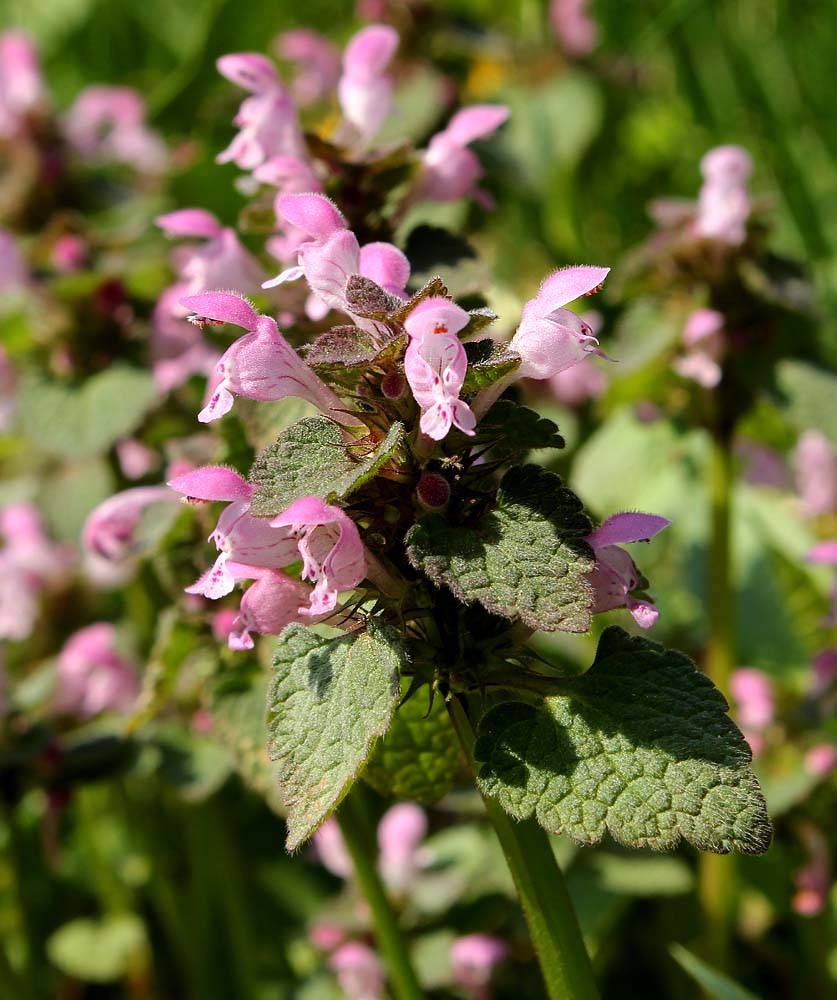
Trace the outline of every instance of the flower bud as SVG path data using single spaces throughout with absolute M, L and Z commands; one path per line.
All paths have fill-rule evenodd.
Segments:
M 405 394 L 407 386 L 406 380 L 400 373 L 394 372 L 386 375 L 381 382 L 381 390 L 386 399 L 397 400 L 402 398 Z
M 427 473 L 422 476 L 417 485 L 416 492 L 420 504 L 429 511 L 442 511 L 449 502 L 451 490 L 447 480 L 442 476 L 436 473 Z

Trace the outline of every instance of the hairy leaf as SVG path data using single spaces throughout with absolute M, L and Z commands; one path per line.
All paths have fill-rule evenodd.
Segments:
M 308 838 L 336 807 L 364 767 L 377 738 L 387 732 L 399 695 L 399 671 L 404 663 L 404 653 L 394 632 L 372 620 L 364 633 L 328 639 L 297 623 L 288 626 L 280 636 L 274 659 L 274 676 L 268 691 L 269 754 L 279 765 L 279 790 L 288 812 L 287 848 L 292 851 Z
M 616 626 L 604 631 L 591 670 L 577 678 L 562 680 L 540 705 L 508 701 L 489 710 L 481 721 L 474 753 L 481 766 L 478 779 L 482 791 L 497 798 L 505 810 L 518 819 L 534 815 L 547 832 L 567 834 L 580 843 L 597 844 L 607 830 L 620 844 L 668 851 L 684 839 L 700 849 L 723 853 L 735 850 L 755 854 L 763 853 L 770 843 L 771 829 L 762 792 L 750 765 L 752 752 L 729 716 L 724 698 L 688 657 L 640 637 L 632 637 Z
M 358 274 L 354 274 L 349 277 L 346 287 L 346 300 L 350 312 L 355 315 L 374 320 L 383 320 L 402 306 L 402 300 L 390 293 L 370 279 Z
M 520 366 L 521 358 L 517 353 L 509 350 L 506 346 L 489 339 L 464 344 L 468 360 L 468 367 L 462 389 L 462 394 L 466 395 L 487 387 L 514 372 Z
M 336 375 L 345 370 L 359 370 L 364 371 L 374 368 L 388 369 L 393 367 L 405 348 L 407 339 L 405 335 L 393 337 L 381 348 L 377 347 L 371 335 L 357 327 L 341 326 L 332 329 L 321 335 L 309 348 L 306 357 L 307 363 L 320 373 L 326 372 Z
M 562 449 L 565 443 L 555 423 L 539 415 L 536 411 L 507 399 L 499 399 L 477 425 L 475 437 L 468 437 L 457 431 L 452 431 L 446 440 L 455 453 L 467 447 L 479 451 L 490 448 L 492 458 L 519 461 L 531 450 L 543 448 Z
M 473 335 L 481 331 L 495 322 L 498 318 L 497 314 L 489 308 L 485 307 L 480 307 L 469 310 L 470 319 L 467 325 L 459 334 L 460 338 L 464 340 Z
M 345 497 L 376 475 L 383 464 L 394 454 L 402 439 L 404 428 L 399 421 L 393 424 L 384 438 L 374 447 L 363 441 L 355 445 L 347 445 L 343 437 L 343 432 L 336 424 L 324 417 L 313 417 L 302 420 L 283 431 L 278 440 L 258 457 L 250 472 L 250 481 L 259 485 L 251 503 L 251 514 L 261 517 L 275 516 L 301 496 L 317 496 L 329 501 Z
M 416 292 L 411 297 L 407 302 L 401 303 L 399 308 L 393 312 L 390 318 L 395 322 L 402 323 L 417 305 L 426 298 L 437 297 L 449 298 L 448 288 L 441 277 L 435 276 L 428 279 L 422 287 Z
M 399 706 L 388 733 L 378 745 L 364 773 L 364 779 L 381 794 L 428 803 L 436 802 L 449 791 L 461 770 L 459 746 L 442 699 L 436 696 L 429 711 L 426 697 L 420 692 Z
M 583 539 L 592 529 L 577 497 L 562 485 L 559 477 L 535 465 L 512 467 L 500 483 L 495 508 L 472 527 L 453 527 L 440 515 L 427 515 L 406 534 L 407 555 L 411 563 L 438 585 L 444 584 L 465 604 L 478 602 L 495 615 L 520 620 L 533 629 L 583 631 L 589 629 L 592 589 L 585 576 L 594 566 L 592 551 Z

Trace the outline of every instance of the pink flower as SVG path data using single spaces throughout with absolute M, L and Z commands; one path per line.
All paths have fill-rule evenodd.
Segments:
M 325 97 L 336 87 L 340 74 L 340 52 L 331 42 L 316 32 L 306 29 L 292 29 L 279 35 L 275 43 L 276 51 L 281 58 L 297 64 L 297 73 L 291 85 L 291 94 L 299 107 L 307 106 Z
M 230 410 L 234 401 L 233 394 L 264 401 L 296 396 L 309 401 L 340 423 L 351 425 L 354 421 L 344 411 L 344 404 L 333 392 L 304 362 L 280 333 L 273 318 L 258 315 L 244 298 L 230 293 L 212 292 L 184 298 L 181 303 L 200 319 L 229 323 L 241 326 L 249 332 L 234 343 L 217 362 L 216 371 L 220 378 L 208 403 L 197 417 L 205 423 L 219 418 Z
M 819 743 L 809 749 L 805 754 L 804 765 L 807 772 L 817 777 L 825 777 L 832 773 L 837 765 L 837 749 L 832 743 Z
M 793 909 L 802 916 L 811 917 L 816 916 L 825 907 L 831 887 L 831 879 L 828 842 L 822 831 L 811 823 L 805 822 L 800 826 L 800 836 L 809 855 L 809 863 L 794 873 L 793 879 L 797 889 L 792 901 Z
M 82 544 L 91 552 L 110 563 L 122 563 L 131 559 L 138 551 L 139 543 L 136 532 L 147 509 L 158 503 L 170 504 L 173 498 L 166 487 L 147 486 L 132 488 L 114 495 L 96 507 L 88 517 L 82 532 Z
M 0 227 L 0 292 L 7 293 L 22 290 L 30 283 L 31 277 L 29 266 L 20 250 L 14 237 L 9 231 Z
M 219 554 L 213 566 L 192 585 L 186 589 L 186 593 L 197 594 L 216 600 L 233 591 L 236 580 L 259 575 L 253 572 L 244 572 L 253 568 L 278 569 L 291 563 L 297 556 L 296 544 L 287 533 L 275 531 L 266 519 L 254 518 L 249 514 L 250 502 L 255 489 L 233 470 L 220 466 L 207 466 L 180 475 L 170 481 L 168 486 L 191 500 L 229 502 L 208 539 L 215 543 Z
M 476 186 L 483 172 L 477 156 L 467 147 L 475 140 L 488 137 L 508 118 L 509 108 L 499 105 L 477 105 L 460 110 L 454 115 L 445 129 L 432 137 L 422 157 L 422 171 L 418 184 L 417 197 L 435 201 L 449 201 L 464 197 L 472 197 L 485 207 L 490 207 L 490 197 Z
M 134 667 L 121 657 L 116 650 L 116 630 L 110 623 L 99 622 L 82 629 L 73 634 L 63 647 L 57 662 L 57 682 L 55 706 L 57 712 L 89 717 L 108 711 L 126 713 L 130 712 L 136 700 L 139 689 L 138 680 Z
M 382 817 L 378 827 L 377 836 L 379 848 L 379 866 L 382 877 L 390 890 L 395 893 L 402 893 L 412 881 L 421 865 L 420 845 L 427 833 L 427 818 L 423 809 L 416 804 L 404 802 L 391 807 Z
M 150 347 L 155 385 L 160 393 L 166 393 L 182 384 L 194 374 L 210 376 L 218 362 L 221 353 L 206 342 L 199 327 L 187 322 L 189 311 L 179 301 L 190 292 L 186 283 L 178 283 L 164 290 L 152 311 Z
M 306 615 L 320 615 L 334 610 L 339 592 L 350 590 L 363 581 L 367 571 L 367 564 L 362 543 L 356 525 L 340 508 L 326 504 L 317 497 L 302 497 L 269 522 L 273 528 L 287 528 L 291 538 L 295 539 L 303 563 L 302 578 L 314 584 L 309 606 L 300 608 L 300 613 Z
M 38 108 L 44 97 L 44 89 L 37 52 L 30 38 L 22 31 L 11 30 L 0 34 L 0 139 L 10 138 L 22 130 L 27 116 Z
M 250 632 L 278 635 L 288 624 L 299 619 L 300 607 L 310 599 L 310 588 L 280 571 L 238 564 L 230 564 L 230 570 L 236 579 L 255 577 L 255 582 L 245 592 L 241 601 L 239 613 L 228 636 L 229 648 L 235 650 L 249 650 L 255 646 Z
M 162 140 L 145 125 L 145 102 L 141 95 L 131 88 L 95 85 L 85 88 L 79 95 L 67 114 L 64 128 L 68 141 L 78 154 L 97 160 L 123 163 L 145 173 L 160 173 L 165 169 L 167 157 Z
M 738 246 L 746 240 L 746 224 L 750 214 L 751 206 L 747 183 L 752 170 L 752 160 L 747 151 L 733 144 L 713 148 L 701 159 L 701 172 L 705 180 L 699 194 L 695 228 L 698 235 Z
M 327 953 L 333 951 L 346 940 L 346 930 L 337 924 L 321 921 L 312 925 L 309 932 L 309 939 L 312 945 L 319 950 Z
M 454 425 L 468 435 L 473 434 L 476 418 L 468 405 L 459 399 L 467 368 L 467 359 L 464 348 L 456 335 L 469 322 L 468 312 L 444 298 L 430 298 L 422 301 L 407 317 L 404 325 L 411 339 L 404 358 L 405 375 L 415 398 L 422 411 L 420 427 L 423 434 L 440 441 Z
M 680 375 L 693 380 L 705 388 L 714 388 L 721 381 L 722 371 L 719 362 L 722 360 L 726 346 L 723 334 L 724 318 L 718 311 L 710 309 L 699 309 L 690 314 L 683 331 L 683 340 L 687 353 L 673 361 L 673 367 Z
M 364 143 L 370 141 L 378 131 L 389 114 L 392 104 L 392 79 L 384 74 L 399 44 L 398 34 L 392 27 L 380 24 L 364 27 L 350 40 L 343 54 L 343 72 L 338 84 L 338 98 L 345 121 L 352 126 Z
M 587 575 L 596 592 L 591 613 L 596 614 L 626 606 L 640 627 L 649 628 L 658 620 L 659 612 L 655 605 L 642 595 L 634 598 L 633 593 L 640 585 L 641 576 L 630 556 L 618 545 L 649 540 L 671 523 L 668 519 L 655 515 L 627 512 L 613 515 L 586 538 L 596 555 L 596 567 Z
M 490 981 L 494 968 L 508 956 L 508 945 L 498 937 L 477 933 L 458 938 L 452 945 L 450 954 L 453 977 L 457 984 L 471 990 L 479 990 L 487 986 Z
M 340 986 L 348 1000 L 381 1000 L 386 994 L 386 976 L 382 965 L 375 952 L 368 946 L 359 942 L 349 942 L 340 946 L 329 958 L 329 965 L 335 972 Z
M 211 615 L 211 624 L 213 637 L 218 641 L 227 640 L 234 629 L 239 615 L 235 609 L 231 608 L 222 608 Z
M 0 433 L 8 430 L 12 424 L 17 405 L 17 373 L 4 347 L 0 344 Z M 2 268 L 2 261 L 0 261 L 0 268 Z
M 263 55 L 252 53 L 239 53 L 222 56 L 217 62 L 219 72 L 234 83 L 252 93 L 241 105 L 233 123 L 241 129 L 228 147 L 215 158 L 218 163 L 233 162 L 243 170 L 252 170 L 272 156 L 289 156 L 304 159 L 305 148 L 295 107 L 289 93 L 280 81 L 272 64 Z
M 597 23 L 588 15 L 589 0 L 551 0 L 549 10 L 551 25 L 564 53 L 571 58 L 584 56 L 593 51 L 598 43 L 599 32 Z
M 53 245 L 51 252 L 51 264 L 60 273 L 72 273 L 81 269 L 84 265 L 88 255 L 88 243 L 80 236 L 69 232 L 58 237 Z
M 277 260 L 286 263 L 295 259 L 302 244 L 308 241 L 308 237 L 304 230 L 286 221 L 283 217 L 280 206 L 282 196 L 290 194 L 302 194 L 322 191 L 320 181 L 310 165 L 303 160 L 287 156 L 271 157 L 253 171 L 253 177 L 260 182 L 278 188 L 274 201 L 274 209 L 277 225 L 282 232 L 269 238 L 266 244 L 268 250 Z
M 159 458 L 156 452 L 137 439 L 123 438 L 116 444 L 115 448 L 121 471 L 126 478 L 134 480 L 142 478 L 159 464 Z
M 335 819 L 329 817 L 316 831 L 313 836 L 313 841 L 317 857 L 320 862 L 329 872 L 342 879 L 348 879 L 353 874 L 353 865 L 349 853 L 342 836 L 339 825 Z
M 829 692 L 837 678 L 837 649 L 827 649 L 820 652 L 815 658 L 813 664 L 813 695 L 820 696 Z
M 754 668 L 744 667 L 734 671 L 730 679 L 730 691 L 736 704 L 738 720 L 744 730 L 762 730 L 772 722 L 775 715 L 775 704 L 772 682 L 764 673 Z
M 832 442 L 817 430 L 807 430 L 801 436 L 794 450 L 793 459 L 796 470 L 796 482 L 803 512 L 808 517 L 815 517 L 828 513 L 837 507 L 837 453 Z

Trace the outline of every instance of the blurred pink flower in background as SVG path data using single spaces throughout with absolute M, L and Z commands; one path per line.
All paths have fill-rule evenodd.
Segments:
M 495 967 L 505 960 L 509 951 L 507 944 L 499 938 L 485 934 L 476 933 L 458 938 L 452 945 L 450 954 L 453 977 L 457 984 L 469 990 L 476 997 L 485 996 L 484 990 L 490 982 Z
M 737 719 L 742 731 L 750 746 L 754 756 L 758 756 L 764 751 L 765 743 L 762 731 L 768 727 L 774 719 L 776 710 L 773 683 L 762 671 L 748 667 L 742 667 L 733 672 L 730 679 L 730 692 L 735 703 Z
M 602 395 L 606 390 L 608 381 L 605 372 L 590 358 L 586 358 L 570 368 L 558 373 L 547 380 L 548 389 L 558 402 L 571 407 L 579 407 L 588 401 Z M 596 311 L 589 311 L 580 315 L 580 319 L 589 327 L 592 335 L 597 336 L 602 326 L 602 315 Z
M 829 743 L 819 743 L 810 748 L 805 755 L 804 762 L 805 768 L 809 773 L 819 777 L 825 777 L 833 772 L 837 763 L 837 748 Z
M 68 141 L 78 154 L 91 159 L 124 164 L 145 173 L 160 173 L 167 167 L 167 152 L 161 138 L 145 125 L 146 107 L 142 95 L 131 88 L 94 85 L 82 90 L 67 113 L 64 127 Z
M 360 942 L 347 942 L 336 949 L 329 959 L 329 965 L 336 974 L 340 986 L 348 1000 L 383 1000 L 386 994 L 386 977 L 383 966 L 372 948 Z
M 127 713 L 132 709 L 139 691 L 138 678 L 134 667 L 119 655 L 116 648 L 116 631 L 113 625 L 99 621 L 76 632 L 67 641 L 58 656 L 55 705 L 57 712 L 88 717 L 108 711 Z
M 152 505 L 160 503 L 171 504 L 175 501 L 167 487 L 163 486 L 133 487 L 116 494 L 98 505 L 88 516 L 82 532 L 82 542 L 89 551 L 109 563 L 123 564 L 131 561 L 139 546 L 137 532 L 144 514 Z
M 793 453 L 793 459 L 796 475 L 796 486 L 800 497 L 802 510 L 806 517 L 816 517 L 837 509 L 837 451 L 832 442 L 819 431 L 811 429 L 801 435 Z
M 831 887 L 831 878 L 828 843 L 824 834 L 819 828 L 808 822 L 800 825 L 799 835 L 809 856 L 809 863 L 794 873 L 793 880 L 797 890 L 792 899 L 792 907 L 800 916 L 813 917 L 820 913 L 826 905 Z
M 37 51 L 28 35 L 21 31 L 11 30 L 0 34 L 0 139 L 10 138 L 23 129 L 27 117 L 39 107 L 44 99 L 44 88 Z
M 23 289 L 29 284 L 31 277 L 29 266 L 20 250 L 12 233 L 0 226 L 0 292 L 12 292 L 19 289 Z
M 589 0 L 551 0 L 549 7 L 549 16 L 552 29 L 564 53 L 570 57 L 581 57 L 593 51 L 598 43 L 599 37 L 599 27 L 589 14 Z
M 88 256 L 89 248 L 83 237 L 72 233 L 66 233 L 58 237 L 53 245 L 50 257 L 52 265 L 58 272 L 63 274 L 75 272 L 83 268 Z
M 708 151 L 701 160 L 701 171 L 704 181 L 699 193 L 695 227 L 699 236 L 716 239 L 731 245 L 739 245 L 746 240 L 746 225 L 751 209 L 748 182 L 752 169 L 752 159 L 747 151 L 736 145 L 723 145 Z
M 279 35 L 274 43 L 275 52 L 282 58 L 296 64 L 297 71 L 290 88 L 293 99 L 299 107 L 304 107 L 324 98 L 335 88 L 340 76 L 340 51 L 333 43 L 315 31 L 303 28 L 288 30 Z
M 342 72 L 337 89 L 339 103 L 345 120 L 355 131 L 363 143 L 369 142 L 381 128 L 392 107 L 392 80 L 385 72 L 398 47 L 399 37 L 395 29 L 387 25 L 375 24 L 363 28 L 351 38 L 343 53 Z
M 725 340 L 723 334 L 724 318 L 720 312 L 710 309 L 699 309 L 690 314 L 684 328 L 682 338 L 687 353 L 675 359 L 672 367 L 682 376 L 693 380 L 705 388 L 713 388 L 719 384 L 722 374 L 720 363 L 725 352 Z
M 12 425 L 17 405 L 17 372 L 5 348 L 0 344 L 0 432 L 6 432 Z
M 142 478 L 159 465 L 160 459 L 158 453 L 135 438 L 124 438 L 117 442 L 115 449 L 120 468 L 125 477 L 133 480 Z

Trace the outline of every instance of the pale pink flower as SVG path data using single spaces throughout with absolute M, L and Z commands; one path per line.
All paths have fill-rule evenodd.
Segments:
M 754 668 L 744 667 L 733 671 L 730 680 L 730 691 L 736 704 L 737 717 L 742 729 L 759 731 L 764 729 L 772 722 L 775 715 L 775 701 L 772 681 L 761 671 Z
M 0 433 L 8 430 L 12 424 L 17 405 L 17 375 L 16 370 L 5 348 L 0 344 Z
M 745 241 L 747 233 L 746 226 L 751 210 L 748 182 L 752 169 L 752 160 L 746 150 L 734 145 L 718 146 L 706 153 L 701 161 L 701 171 L 704 181 L 699 194 L 695 227 L 698 235 L 734 245 L 739 245 Z
M 314 31 L 305 28 L 288 30 L 279 35 L 275 42 L 275 50 L 280 57 L 296 64 L 298 69 L 291 85 L 291 93 L 298 106 L 303 107 L 314 103 L 326 97 L 336 86 L 340 76 L 340 53 L 338 48 L 326 38 Z
M 816 517 L 837 509 L 837 452 L 832 442 L 820 432 L 816 430 L 807 430 L 801 436 L 794 450 L 793 459 L 796 471 L 796 483 L 803 512 L 807 517 Z
M 223 608 L 213 613 L 210 617 L 213 637 L 219 641 L 227 641 L 234 628 L 240 613 L 232 608 Z
M 75 714 L 86 718 L 108 711 L 129 713 L 135 703 L 139 689 L 137 675 L 133 666 L 120 656 L 116 648 L 116 630 L 112 624 L 100 622 L 86 627 L 73 634 L 65 644 L 58 657 L 56 672 L 55 710 L 63 714 Z
M 828 842 L 822 831 L 811 823 L 805 822 L 800 827 L 800 836 L 809 856 L 809 863 L 794 873 L 793 880 L 797 890 L 792 900 L 792 905 L 795 911 L 802 916 L 813 917 L 820 913 L 826 905 L 831 887 L 830 859 Z
M 165 147 L 159 136 L 145 125 L 146 103 L 140 93 L 130 88 L 94 85 L 83 89 L 66 115 L 65 131 L 69 144 L 79 155 L 101 161 L 123 163 L 145 173 L 161 173 L 168 163 Z
M 254 645 L 251 633 L 279 635 L 290 622 L 299 620 L 300 607 L 310 599 L 310 588 L 280 571 L 238 564 L 228 564 L 235 579 L 248 579 L 255 578 L 255 582 L 245 591 L 241 601 L 239 612 L 228 635 L 229 649 L 244 650 L 252 649 Z
M 25 289 L 30 282 L 31 278 L 30 269 L 13 236 L 8 230 L 0 227 L 0 292 L 7 293 Z
M 326 953 L 331 952 L 346 940 L 346 931 L 339 925 L 325 921 L 321 921 L 312 925 L 309 931 L 309 940 L 315 948 Z
M 171 504 L 173 499 L 168 489 L 163 486 L 133 487 L 116 494 L 97 506 L 88 516 L 82 532 L 82 543 L 88 550 L 109 563 L 121 564 L 130 561 L 139 551 L 138 529 L 146 510 L 156 504 Z
M 220 378 L 208 402 L 197 418 L 204 423 L 217 419 L 229 411 L 234 403 L 234 394 L 262 401 L 277 400 L 291 396 L 307 399 L 338 422 L 349 425 L 355 422 L 344 410 L 344 404 L 334 393 L 305 363 L 281 334 L 273 318 L 258 315 L 244 298 L 230 293 L 212 292 L 184 298 L 181 303 L 199 318 L 242 326 L 249 333 L 238 339 L 217 362 L 216 371 Z
M 125 477 L 133 480 L 142 478 L 159 465 L 159 457 L 155 451 L 136 439 L 130 438 L 122 438 L 115 446 L 116 455 L 122 472 Z
M 726 344 L 723 331 L 724 325 L 724 317 L 719 311 L 704 308 L 691 312 L 683 331 L 683 342 L 686 349 L 686 354 L 675 359 L 672 366 L 682 376 L 693 380 L 705 388 L 713 388 L 719 384 L 723 373 L 720 364 L 725 352 Z
M 476 418 L 468 405 L 459 398 L 467 368 L 467 357 L 463 346 L 456 334 L 468 324 L 469 316 L 466 311 L 444 298 L 428 298 L 419 303 L 406 319 L 405 326 L 410 338 L 404 361 L 405 375 L 415 398 L 422 411 L 420 426 L 422 433 L 435 440 L 442 440 L 453 426 L 470 435 L 474 433 Z
M 602 369 L 589 359 L 585 359 L 572 367 L 559 373 L 548 380 L 550 392 L 560 403 L 573 408 L 579 407 L 588 401 L 602 395 L 607 387 L 607 379 Z
M 629 554 L 620 545 L 650 540 L 672 522 L 661 516 L 639 513 L 627 512 L 613 515 L 585 539 L 596 555 L 596 566 L 587 576 L 596 592 L 591 612 L 595 614 L 623 607 L 627 608 L 638 625 L 643 628 L 650 628 L 659 619 L 659 612 L 655 605 L 643 596 L 634 596 L 633 592 L 640 586 L 640 574 Z
M 58 237 L 52 247 L 50 257 L 52 265 L 58 272 L 63 274 L 75 272 L 82 269 L 86 261 L 89 250 L 87 242 L 78 234 L 67 233 Z
M 253 177 L 260 182 L 275 187 L 277 191 L 274 200 L 274 211 L 280 232 L 267 240 L 266 248 L 276 259 L 283 263 L 288 263 L 296 259 L 300 247 L 310 239 L 305 231 L 285 220 L 281 211 L 281 198 L 285 195 L 293 194 L 316 193 L 321 191 L 321 184 L 312 167 L 302 159 L 287 156 L 271 157 L 253 171 Z
M 346 879 L 350 878 L 353 872 L 353 864 L 338 824 L 335 819 L 329 818 L 313 833 L 313 842 L 318 860 L 330 872 L 339 878 Z
M 240 130 L 228 147 L 216 157 L 218 163 L 233 162 L 243 170 L 252 170 L 273 156 L 305 157 L 305 147 L 296 110 L 290 95 L 279 79 L 274 67 L 264 56 L 254 53 L 239 53 L 222 56 L 216 63 L 220 74 L 253 94 L 242 102 L 234 121 Z
M 468 147 L 472 142 L 490 136 L 508 117 L 510 109 L 501 105 L 477 105 L 462 109 L 453 116 L 445 129 L 431 138 L 427 149 L 422 155 L 422 167 L 417 186 L 416 197 L 434 201 L 449 201 L 464 197 L 472 197 L 484 207 L 491 207 L 490 197 L 477 186 L 484 172 L 476 155 Z
M 389 889 L 396 894 L 403 893 L 412 881 L 422 865 L 420 846 L 427 833 L 427 818 L 423 809 L 414 803 L 403 802 L 391 807 L 382 817 L 377 830 L 377 837 L 379 849 L 379 868 L 383 879 Z
M 837 749 L 832 743 L 820 743 L 811 747 L 805 754 L 804 765 L 807 772 L 817 777 L 825 777 L 831 774 L 837 766 Z
M 37 53 L 31 39 L 23 31 L 11 30 L 0 34 L 0 139 L 10 138 L 22 130 L 28 115 L 38 109 L 44 99 L 44 87 Z
M 599 38 L 599 27 L 589 14 L 589 0 L 551 0 L 549 8 L 550 23 L 561 48 L 567 56 L 574 58 L 587 55 L 595 49 Z
M 335 972 L 340 986 L 348 1000 L 383 1000 L 386 994 L 386 976 L 382 965 L 375 952 L 368 946 L 359 942 L 349 942 L 340 946 L 329 958 L 329 965 Z
M 152 311 L 150 345 L 154 383 L 160 393 L 166 393 L 182 384 L 193 375 L 211 376 L 220 358 L 220 352 L 204 340 L 200 328 L 187 321 L 189 310 L 181 304 L 181 299 L 190 292 L 186 283 L 178 283 L 164 290 Z
M 349 42 L 343 54 L 343 71 L 338 84 L 338 98 L 345 121 L 354 129 L 364 143 L 369 142 L 380 129 L 390 112 L 392 105 L 392 80 L 385 72 L 398 47 L 399 39 L 397 32 L 391 26 L 376 24 L 361 29 Z
M 339 592 L 352 589 L 362 582 L 367 572 L 367 563 L 362 542 L 355 524 L 340 508 L 328 504 L 316 497 L 302 497 L 269 522 L 273 528 L 285 528 L 297 543 L 299 556 L 303 559 L 302 579 L 314 583 L 309 605 L 299 608 L 301 614 L 314 616 L 328 613 L 334 610 Z
M 453 978 L 457 984 L 469 990 L 482 990 L 489 984 L 495 967 L 507 958 L 509 951 L 507 944 L 499 938 L 485 934 L 475 933 L 455 939 L 451 947 L 450 955 Z

